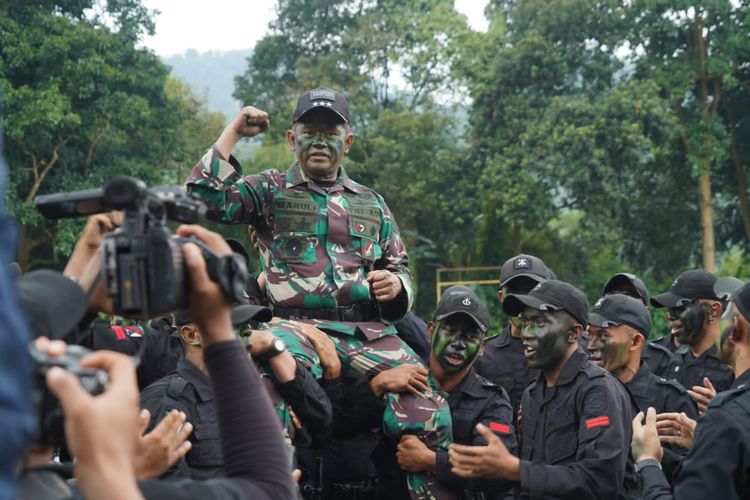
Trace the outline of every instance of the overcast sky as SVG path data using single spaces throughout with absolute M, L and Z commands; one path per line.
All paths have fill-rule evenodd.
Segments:
M 264 36 L 271 20 L 275 17 L 274 8 L 277 0 L 214 0 L 199 2 L 192 0 L 144 0 L 144 4 L 150 9 L 156 9 L 162 12 L 156 19 L 156 36 L 146 38 L 143 43 L 162 57 L 180 53 L 192 48 L 200 52 L 219 50 L 247 49 L 253 47 L 258 40 Z M 482 12 L 488 0 L 456 0 L 456 8 L 467 16 L 472 27 L 478 30 L 486 30 L 486 23 Z

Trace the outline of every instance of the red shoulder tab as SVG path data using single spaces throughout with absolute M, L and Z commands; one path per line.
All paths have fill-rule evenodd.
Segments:
M 490 422 L 489 425 L 490 430 L 501 433 L 502 434 L 510 434 L 510 429 L 509 425 L 503 424 L 496 422 Z
M 111 328 L 112 330 L 115 334 L 118 340 L 122 340 L 126 338 L 126 335 L 123 328 L 119 326 L 112 326 Z
M 599 417 L 585 420 L 586 428 L 589 429 L 597 427 L 610 426 L 610 420 L 608 416 Z

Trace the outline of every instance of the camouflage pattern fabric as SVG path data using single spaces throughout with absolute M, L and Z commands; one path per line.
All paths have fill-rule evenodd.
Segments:
M 407 393 L 395 394 L 389 393 L 385 395 L 386 403 L 383 422 L 383 428 L 386 435 L 395 445 L 403 434 L 414 434 L 432 450 L 442 449 L 446 451 L 452 441 L 452 421 L 446 395 L 438 390 L 437 383 L 431 373 L 428 378 L 432 393 L 425 394 L 424 398 Z M 457 498 L 452 490 L 438 483 L 435 474 L 427 472 L 420 473 L 407 473 L 407 483 L 411 498 L 415 500 L 444 500 Z
M 232 157 L 225 159 L 214 145 L 193 169 L 186 182 L 189 192 L 207 202 L 209 218 L 218 222 L 251 224 L 255 228 L 262 267 L 267 279 L 266 290 L 271 306 L 292 309 L 316 309 L 344 307 L 373 300 L 366 275 L 373 270 L 388 270 L 400 278 L 407 299 L 394 307 L 380 305 L 380 321 L 354 323 L 314 320 L 314 325 L 329 334 L 342 361 L 342 371 L 352 370 L 370 376 L 403 363 L 421 364 L 418 357 L 396 334 L 393 324 L 404 316 L 413 304 L 412 277 L 408 269 L 408 256 L 394 219 L 383 198 L 372 190 L 351 180 L 341 166 L 336 183 L 327 189 L 310 180 L 296 163 L 285 172 L 271 170 L 243 177 L 241 165 Z M 389 434 L 395 438 L 403 433 L 412 433 L 435 446 L 447 446 L 451 435 L 450 407 L 442 396 L 432 395 L 429 403 L 401 407 L 399 411 L 406 415 L 413 411 L 415 415 L 402 418 L 402 413 L 391 419 Z M 308 341 L 282 325 L 270 327 L 276 335 L 285 340 L 291 353 L 306 366 L 318 366 Z M 408 484 L 414 498 L 432 498 L 439 487 L 427 474 L 409 475 Z M 290 432 L 288 413 L 281 402 L 275 401 L 278 413 L 286 430 Z M 400 396 L 388 395 L 394 401 L 400 401 Z
M 261 263 L 267 278 L 266 289 L 271 306 L 295 309 L 315 309 L 339 307 L 370 301 L 371 293 L 366 278 L 367 272 L 377 269 L 389 270 L 401 279 L 408 300 L 393 317 L 381 317 L 383 322 L 372 323 L 368 338 L 396 333 L 393 326 L 411 307 L 413 296 L 407 253 L 392 215 L 383 198 L 372 190 L 351 180 L 342 166 L 335 184 L 326 190 L 308 178 L 297 163 L 285 172 L 271 170 L 243 177 L 241 167 L 232 156 L 227 162 L 214 145 L 193 169 L 187 180 L 189 192 L 207 202 L 209 219 L 226 223 L 245 223 L 253 225 L 256 231 Z M 356 323 L 336 323 L 328 328 L 353 336 L 357 329 Z

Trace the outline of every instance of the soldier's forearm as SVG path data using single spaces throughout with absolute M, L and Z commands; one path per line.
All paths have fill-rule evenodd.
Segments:
M 241 137 L 234 129 L 231 125 L 225 128 L 216 142 L 216 146 L 217 148 L 224 158 L 229 158 L 234 147 L 241 138 Z

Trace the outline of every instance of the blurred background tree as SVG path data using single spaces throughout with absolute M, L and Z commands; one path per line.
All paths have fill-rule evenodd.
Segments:
M 665 290 L 679 271 L 698 266 L 749 278 L 750 211 L 746 175 L 750 151 L 750 0 L 490 0 L 485 11 L 489 29 L 475 32 L 450 0 L 277 0 L 276 19 L 246 61 L 245 71 L 235 77 L 234 98 L 270 112 L 272 128 L 239 152 L 246 172 L 287 168 L 295 160 L 284 137 L 297 95 L 318 85 L 337 88 L 349 97 L 356 140 L 345 167 L 352 177 L 383 194 L 393 211 L 408 246 L 417 286 L 416 312 L 428 319 L 435 304 L 436 268 L 497 265 L 521 251 L 538 255 L 562 278 L 582 288 L 593 302 L 607 278 L 618 271 L 638 273 L 655 294 Z M 134 174 L 150 184 L 180 181 L 221 130 L 224 117 L 207 109 L 205 99 L 174 78 L 153 53 L 135 46 L 142 35 L 153 29 L 152 14 L 137 0 L 49 0 L 34 3 L 0 0 L 0 89 L 3 93 L 7 156 L 12 170 L 8 204 L 23 226 L 19 260 L 26 269 L 62 260 L 69 250 L 81 221 L 49 224 L 40 219 L 30 203 L 33 195 L 96 186 L 113 175 Z M 492 285 L 478 290 L 490 304 L 498 329 L 502 321 Z M 244 227 L 212 226 L 247 243 Z

